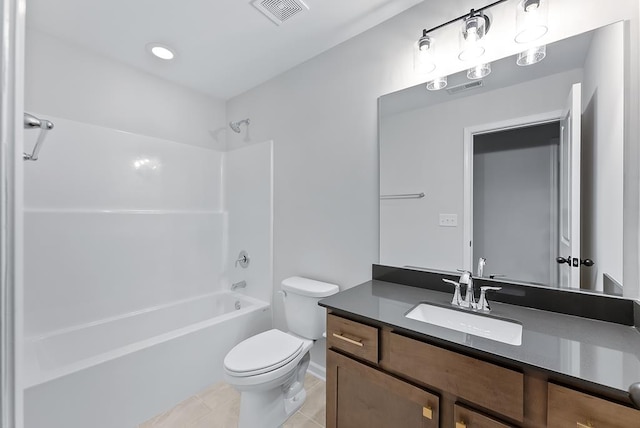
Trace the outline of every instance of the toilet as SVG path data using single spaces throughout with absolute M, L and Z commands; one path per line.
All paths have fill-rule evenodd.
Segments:
M 282 282 L 285 312 L 288 332 L 272 329 L 246 339 L 229 351 L 224 360 L 224 380 L 241 393 L 240 413 L 238 428 L 278 428 L 302 406 L 306 398 L 304 379 L 310 360 L 309 352 L 315 340 L 321 338 L 325 330 L 325 309 L 319 306 L 318 301 L 339 291 L 339 287 L 336 285 L 300 277 L 289 277 Z

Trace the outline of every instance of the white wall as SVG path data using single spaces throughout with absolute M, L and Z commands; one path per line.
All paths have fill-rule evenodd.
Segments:
M 464 132 L 465 128 L 561 110 L 573 83 L 581 81 L 582 70 L 572 70 L 508 87 L 456 99 L 452 101 L 383 117 L 380 129 L 380 194 L 424 192 L 426 198 L 415 200 L 383 200 L 380 204 L 380 263 L 399 266 L 410 265 L 453 271 L 464 267 L 463 254 L 463 217 L 464 213 L 463 186 Z M 441 214 L 458 214 L 458 227 L 439 227 L 439 216 Z M 489 271 L 493 271 L 489 260 Z M 513 100 L 527 100 L 520 103 Z
M 224 193 L 225 209 L 228 214 L 228 247 L 225 265 L 229 285 L 244 280 L 248 286 L 241 292 L 267 302 L 271 301 L 272 293 L 272 239 L 273 145 L 271 141 L 245 146 L 225 153 L 224 162 Z M 247 251 L 250 258 L 249 266 L 245 268 L 234 264 L 241 250 Z
M 25 107 L 27 111 L 35 111 L 83 122 L 199 146 L 213 148 L 224 147 L 225 133 L 219 130 L 226 128 L 225 107 L 224 102 L 127 66 L 28 27 L 26 41 Z
M 26 57 L 26 110 L 53 121 L 56 126 L 48 135 L 38 161 L 25 163 L 25 335 L 32 336 L 216 290 L 221 286 L 225 217 L 222 211 L 222 153 L 211 149 L 216 144 L 208 130 L 226 124 L 223 103 L 36 32 L 28 31 Z M 38 131 L 27 131 L 25 146 L 31 147 Z
M 582 242 L 581 257 L 593 259 L 596 264 L 590 268 L 582 268 L 583 285 L 599 291 L 603 291 L 603 274 L 608 274 L 619 282 L 623 284 L 623 187 L 624 137 L 623 129 L 624 119 L 624 51 L 618 40 L 622 40 L 624 28 L 620 25 L 606 27 L 595 33 L 584 66 L 583 95 L 583 146 L 582 157 L 583 169 L 582 190 L 583 200 L 582 213 L 583 237 L 592 237 Z M 594 196 L 587 199 L 588 194 Z

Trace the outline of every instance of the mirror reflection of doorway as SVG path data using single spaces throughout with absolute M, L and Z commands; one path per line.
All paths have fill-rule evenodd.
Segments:
M 473 260 L 483 256 L 488 260 L 485 275 L 499 275 L 535 283 L 557 286 L 559 282 L 559 270 L 557 265 L 559 222 L 559 142 L 561 129 L 559 120 L 528 126 L 473 135 Z

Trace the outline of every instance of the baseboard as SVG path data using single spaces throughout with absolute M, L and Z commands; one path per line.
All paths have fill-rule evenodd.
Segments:
M 314 362 L 310 362 L 309 365 L 307 372 L 308 373 L 323 381 L 326 381 L 326 368 Z

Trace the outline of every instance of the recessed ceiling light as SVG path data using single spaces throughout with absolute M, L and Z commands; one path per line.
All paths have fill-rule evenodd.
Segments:
M 176 56 L 173 50 L 165 45 L 160 44 L 156 43 L 151 43 L 147 45 L 147 50 L 156 57 L 165 60 L 171 60 Z

